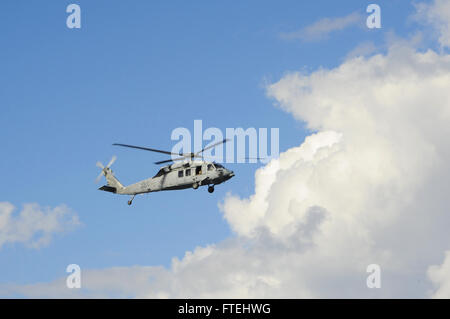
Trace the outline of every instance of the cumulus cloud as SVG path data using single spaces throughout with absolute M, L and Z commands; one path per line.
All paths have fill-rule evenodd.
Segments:
M 360 13 L 355 12 L 343 17 L 329 18 L 323 18 L 317 21 L 310 25 L 305 27 L 300 30 L 292 32 L 283 33 L 279 36 L 284 39 L 298 39 L 304 41 L 316 41 L 321 40 L 325 38 L 333 32 L 340 31 L 352 26 L 361 25 L 363 24 L 364 18 Z
M 370 56 L 380 50 L 379 49 L 373 42 L 364 42 L 359 44 L 346 55 L 346 59 L 349 59 L 361 56 L 365 56 L 366 57 Z
M 292 72 L 267 87 L 267 94 L 279 107 L 305 123 L 313 133 L 301 144 L 288 150 L 255 173 L 255 194 L 245 199 L 230 193 L 219 206 L 224 217 L 236 235 L 215 245 L 197 248 L 180 259 L 174 257 L 171 267 L 130 267 L 82 271 L 82 290 L 70 293 L 79 296 L 122 296 L 172 298 L 196 297 L 201 298 L 230 297 L 274 298 L 327 297 L 437 297 L 448 296 L 450 259 L 448 252 L 442 264 L 443 253 L 449 250 L 450 160 L 450 55 L 429 50 L 420 53 L 405 41 L 389 45 L 386 54 L 350 57 L 334 69 L 319 69 L 311 73 Z M 64 279 L 52 282 L 25 286 L 0 286 L 0 294 L 19 293 L 30 296 L 55 296 L 67 294 Z M 381 268 L 382 289 L 369 289 L 366 285 L 366 266 L 377 263 Z
M 435 0 L 431 3 L 420 3 L 416 4 L 417 13 L 415 18 L 420 21 L 427 25 L 431 25 L 437 33 L 439 42 L 442 47 L 450 47 L 450 2 L 447 0 Z
M 31 248 L 39 248 L 48 244 L 51 240 L 53 235 L 57 233 L 62 233 L 71 230 L 81 224 L 77 214 L 64 205 L 58 206 L 54 208 L 45 207 L 41 207 L 37 204 L 25 204 L 19 214 L 16 217 L 14 213 L 15 208 L 10 202 L 0 202 L 0 248 L 7 243 L 22 243 Z
M 435 287 L 431 297 L 440 299 L 445 298 L 450 298 L 450 251 L 445 252 L 445 258 L 443 263 L 439 266 L 433 265 L 428 270 L 428 275 L 430 279 L 433 283 Z

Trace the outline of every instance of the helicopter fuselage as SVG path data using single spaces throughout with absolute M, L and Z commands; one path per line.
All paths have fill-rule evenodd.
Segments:
M 197 188 L 205 185 L 212 186 L 220 184 L 228 180 L 234 176 L 233 172 L 227 169 L 220 164 L 202 161 L 195 161 L 186 163 L 177 163 L 163 167 L 158 172 L 154 177 L 143 180 L 128 186 L 122 186 L 114 176 L 113 172 L 109 168 L 106 173 L 108 184 L 99 189 L 117 194 L 130 195 L 134 195 L 169 190 L 178 190 L 190 188 Z
M 141 194 L 169 190 L 177 190 L 191 188 L 197 189 L 199 186 L 208 185 L 208 193 L 214 193 L 214 185 L 220 184 L 228 180 L 234 176 L 234 173 L 217 163 L 204 161 L 202 153 L 228 141 L 228 138 L 221 141 L 212 143 L 196 153 L 177 153 L 151 148 L 126 144 L 113 143 L 113 145 L 130 148 L 166 154 L 179 157 L 155 162 L 157 164 L 172 162 L 173 164 L 162 167 L 155 176 L 128 186 L 123 186 L 116 178 L 110 167 L 117 158 L 115 155 L 105 167 L 101 162 L 97 162 L 97 166 L 103 170 L 97 178 L 98 181 L 104 175 L 108 183 L 98 189 L 100 190 L 117 194 L 130 195 L 132 196 L 128 203 L 130 206 L 136 195 Z M 196 161 L 195 158 L 201 158 L 201 160 Z

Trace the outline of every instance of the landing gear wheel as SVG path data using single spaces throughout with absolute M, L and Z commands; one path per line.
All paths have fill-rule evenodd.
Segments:
M 135 195 L 133 195 L 128 202 L 128 205 L 131 205 L 133 200 L 135 197 Z
M 209 193 L 213 193 L 214 191 L 214 186 L 208 186 L 208 191 Z
M 193 189 L 198 189 L 199 186 L 198 183 L 195 183 L 192 185 Z

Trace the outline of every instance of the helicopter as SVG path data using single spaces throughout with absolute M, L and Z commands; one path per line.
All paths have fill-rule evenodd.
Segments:
M 105 167 L 101 162 L 97 162 L 96 166 L 102 169 L 96 180 L 98 183 L 103 175 L 108 183 L 98 189 L 100 190 L 123 195 L 131 195 L 127 205 L 131 205 L 136 195 L 161 191 L 189 189 L 188 188 L 198 189 L 201 186 L 208 186 L 208 193 L 214 193 L 214 186 L 222 183 L 230 179 L 234 176 L 234 172 L 227 169 L 219 163 L 205 161 L 201 154 L 205 151 L 227 142 L 228 138 L 224 140 L 210 145 L 195 153 L 176 153 L 144 147 L 125 144 L 115 143 L 112 145 L 161 153 L 169 155 L 177 155 L 177 158 L 155 162 L 156 165 L 167 163 L 173 163 L 163 167 L 152 177 L 128 186 L 124 186 L 118 181 L 110 167 L 116 161 L 117 157 L 113 156 L 109 163 Z

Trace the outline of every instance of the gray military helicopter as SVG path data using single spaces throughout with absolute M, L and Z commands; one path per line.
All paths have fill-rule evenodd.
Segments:
M 97 183 L 104 175 L 108 184 L 99 188 L 99 190 L 124 195 L 132 195 L 127 205 L 131 205 L 136 195 L 146 193 L 170 190 L 178 190 L 190 188 L 196 189 L 200 186 L 208 185 L 208 192 L 213 194 L 215 185 L 221 184 L 234 176 L 233 171 L 227 169 L 219 163 L 204 161 L 201 155 L 204 151 L 215 147 L 228 141 L 226 138 L 225 140 L 210 145 L 195 153 L 176 153 L 155 149 L 125 144 L 114 143 L 113 145 L 143 150 L 161 153 L 169 155 L 178 155 L 178 158 L 154 162 L 158 164 L 173 162 L 175 163 L 163 167 L 152 177 L 128 186 L 124 186 L 119 182 L 110 168 L 117 158 L 115 155 L 105 167 L 100 161 L 96 165 L 103 170 L 97 178 Z

